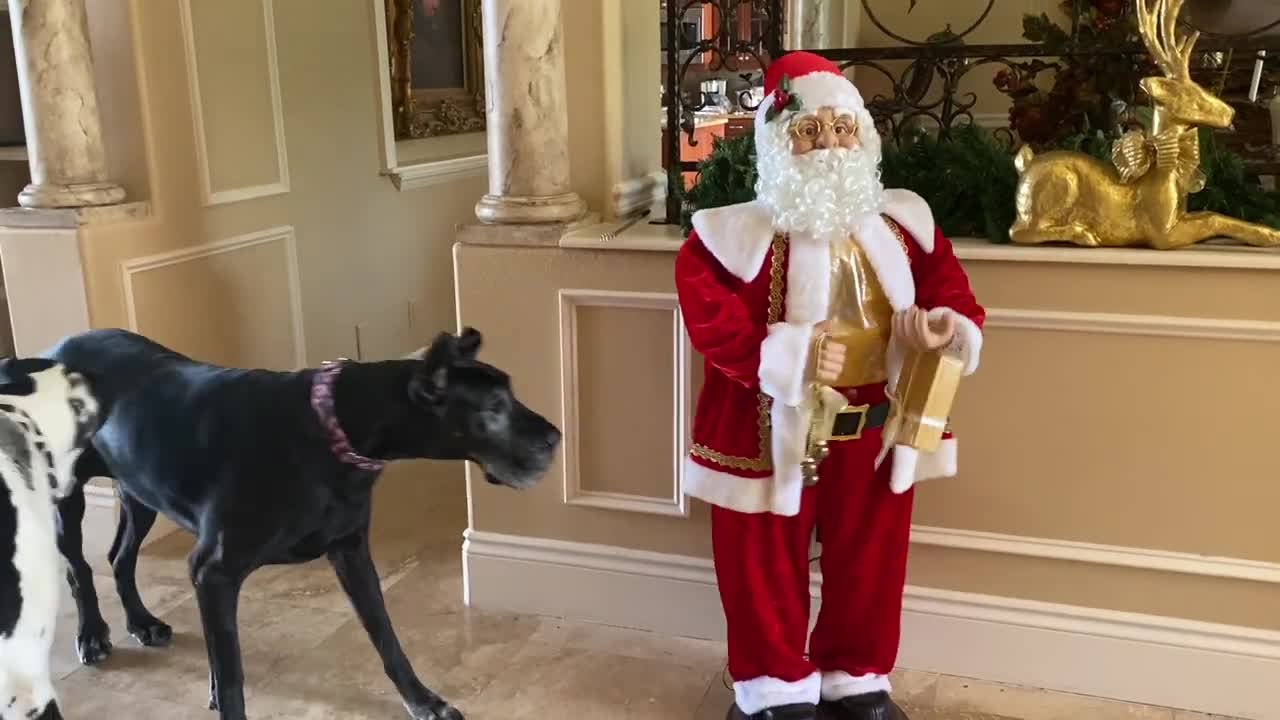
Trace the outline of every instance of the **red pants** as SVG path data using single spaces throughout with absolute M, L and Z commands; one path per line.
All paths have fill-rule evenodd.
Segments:
M 785 702 L 816 702 L 818 686 L 827 700 L 874 689 L 888 689 L 886 677 L 895 664 L 899 644 L 902 603 L 913 492 L 895 495 L 888 488 L 892 454 L 876 471 L 873 464 L 881 446 L 881 431 L 873 428 L 856 440 L 833 442 L 816 486 L 805 489 L 799 514 L 791 518 L 767 513 L 747 514 L 712 506 L 712 527 L 714 562 L 728 629 L 729 672 L 736 682 L 739 706 L 748 714 Z M 820 612 L 805 655 L 810 612 L 809 571 L 810 535 L 816 523 L 821 544 L 822 599 Z

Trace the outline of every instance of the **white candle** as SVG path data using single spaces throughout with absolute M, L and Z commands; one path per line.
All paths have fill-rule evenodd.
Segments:
M 1266 51 L 1258 51 L 1250 86 L 1249 95 L 1249 99 L 1251 103 L 1257 101 L 1266 55 Z

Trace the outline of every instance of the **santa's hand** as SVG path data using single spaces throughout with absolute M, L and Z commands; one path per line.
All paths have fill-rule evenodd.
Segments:
M 815 327 L 813 337 L 813 376 L 816 381 L 830 386 L 837 381 L 844 368 L 846 353 L 846 346 L 832 340 L 829 335 L 829 325 L 823 322 Z
M 947 312 L 931 323 L 927 312 L 914 305 L 909 308 L 895 314 L 893 321 L 893 332 L 907 349 L 919 352 L 933 350 L 943 347 L 951 342 L 956 332 L 954 316 Z

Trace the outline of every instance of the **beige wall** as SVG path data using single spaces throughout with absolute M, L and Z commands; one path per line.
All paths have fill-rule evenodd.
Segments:
M 965 262 L 979 298 L 994 313 L 981 370 L 962 385 L 954 423 L 961 441 L 961 478 L 929 482 L 919 489 L 915 525 L 992 533 L 1007 541 L 1042 539 L 1091 543 L 1132 552 L 1165 551 L 1280 563 L 1273 510 L 1280 505 L 1270 448 L 1280 387 L 1268 380 L 1280 358 L 1276 340 L 1220 340 L 1148 330 L 1168 317 L 1280 322 L 1273 298 L 1276 271 L 979 261 Z M 710 555 L 707 506 L 693 500 L 688 518 L 659 514 L 677 481 L 671 458 L 679 420 L 691 407 L 672 378 L 687 373 L 695 392 L 699 374 L 696 354 L 680 367 L 674 316 L 671 253 L 462 246 L 457 251 L 462 319 L 488 332 L 487 356 L 511 371 L 525 400 L 562 424 L 570 443 L 550 477 L 535 489 L 522 494 L 474 484 L 474 528 L 484 531 L 614 545 L 635 549 L 700 556 Z M 1280 585 L 918 544 L 912 550 L 909 582 L 916 585 L 1276 629 Z M 1084 313 L 1083 329 L 1011 327 L 1010 309 L 1052 319 L 1054 313 Z M 598 492 L 639 498 L 623 510 L 566 504 L 566 482 L 589 498 Z M 1112 313 L 1134 316 L 1115 333 L 1104 328 Z M 561 363 L 562 316 L 571 336 Z M 566 306 L 559 292 L 573 292 Z
M 382 174 L 381 133 L 374 0 L 331 3 L 320 13 L 308 2 L 248 0 L 199 1 L 115 0 L 89 4 L 113 168 L 135 199 L 149 200 L 151 213 L 143 221 L 90 227 L 83 240 L 92 322 L 98 326 L 138 324 L 139 330 L 199 355 L 228 362 L 287 366 L 355 353 L 358 325 L 363 357 L 384 357 L 416 347 L 438 330 L 455 325 L 449 253 L 453 225 L 471 218 L 473 201 L 484 189 L 483 177 L 401 192 Z M 479 136 L 442 143 L 446 152 L 478 149 Z M 422 155 L 423 141 L 405 149 Z

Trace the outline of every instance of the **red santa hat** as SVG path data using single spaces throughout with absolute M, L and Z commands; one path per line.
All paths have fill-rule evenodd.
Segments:
M 758 108 L 756 118 L 757 128 L 780 117 L 784 119 L 797 112 L 812 112 L 821 107 L 826 106 L 860 116 L 866 111 L 863 99 L 855 87 L 830 60 L 809 52 L 795 51 L 783 55 L 772 62 L 766 70 L 764 78 L 765 99 Z

